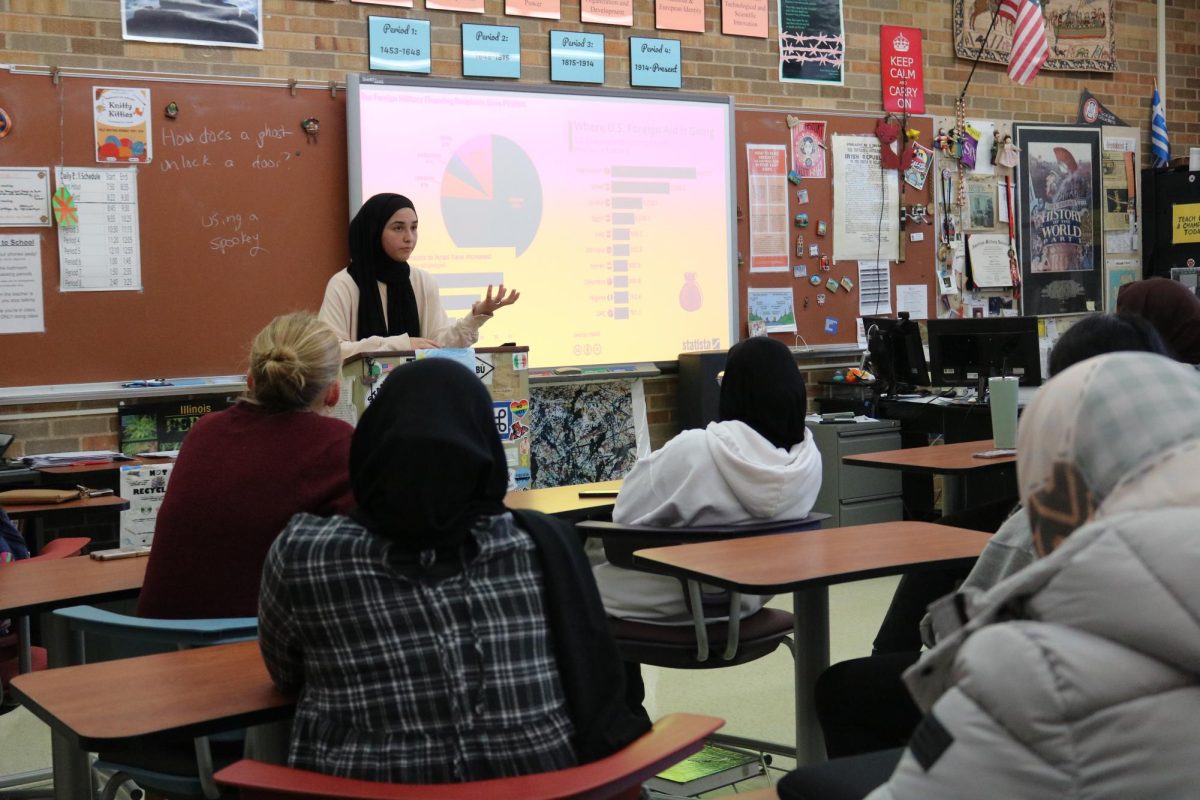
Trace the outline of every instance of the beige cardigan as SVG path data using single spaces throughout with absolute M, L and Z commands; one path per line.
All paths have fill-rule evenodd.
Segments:
M 340 340 L 342 359 L 363 352 L 413 349 L 409 335 L 373 336 L 360 340 L 356 339 L 357 320 L 360 292 L 354 280 L 344 268 L 331 277 L 327 286 L 319 317 L 331 327 Z M 443 309 L 436 280 L 422 269 L 411 267 L 410 277 L 421 322 L 422 337 L 433 340 L 443 347 L 469 347 L 478 340 L 480 327 L 491 315 L 468 315 L 457 321 L 451 320 Z M 379 281 L 378 288 L 386 319 L 387 286 Z

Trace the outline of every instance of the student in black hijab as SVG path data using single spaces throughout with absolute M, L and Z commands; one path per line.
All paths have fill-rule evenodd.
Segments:
M 787 450 L 805 439 L 806 432 L 804 420 L 807 404 L 806 385 L 791 352 L 783 343 L 765 337 L 751 337 L 730 349 L 722 379 L 718 414 L 721 420 L 737 420 L 743 422 L 776 447 Z
M 383 192 L 366 201 L 349 225 L 350 265 L 333 276 L 328 283 L 319 317 L 339 335 L 343 359 L 359 352 L 469 346 L 478 340 L 479 328 L 498 309 L 516 302 L 520 294 L 500 285 L 495 295 L 490 284 L 485 297 L 472 304 L 471 313 L 456 322 L 448 318 L 442 306 L 436 281 L 430 274 L 407 263 L 418 241 L 418 218 L 412 201 L 401 195 Z
M 508 480 L 504 453 L 492 419 L 489 394 L 470 370 L 448 360 L 427 359 L 397 368 L 386 380 L 355 430 L 350 457 L 351 484 L 360 507 L 349 517 L 296 516 L 273 545 L 265 566 L 260 601 L 260 647 L 275 684 L 299 695 L 289 758 L 291 766 L 368 780 L 413 783 L 455 782 L 549 771 L 594 760 L 616 751 L 650 728 L 643 710 L 626 707 L 621 665 L 581 546 L 572 529 L 540 514 L 508 513 L 503 504 Z
M 647 457 L 638 460 L 624 481 L 614 507 L 614 523 L 671 527 L 714 525 L 801 519 L 811 511 L 822 482 L 821 456 L 804 426 L 807 399 L 803 378 L 787 345 L 765 337 L 752 337 L 735 345 L 729 352 L 720 388 L 719 419 L 705 428 L 685 430 Z M 679 580 L 621 568 L 605 562 L 594 569 L 607 613 L 622 619 L 668 625 L 692 624 Z M 743 618 L 759 610 L 769 598 L 743 594 L 738 614 Z

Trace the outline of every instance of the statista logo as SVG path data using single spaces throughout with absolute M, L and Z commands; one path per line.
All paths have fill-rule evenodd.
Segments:
M 701 351 L 705 350 L 720 349 L 723 347 L 721 337 L 714 337 L 712 338 L 704 338 L 684 340 L 681 344 L 681 351 L 686 352 Z

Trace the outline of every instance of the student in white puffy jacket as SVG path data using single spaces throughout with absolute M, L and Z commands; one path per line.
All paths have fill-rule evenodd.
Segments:
M 1200 797 L 1200 762 L 1195 753 L 1200 726 L 1200 596 L 1195 587 L 1200 570 L 1200 522 L 1200 376 L 1189 367 L 1146 353 L 1117 353 L 1082 361 L 1049 381 L 1022 415 L 1018 441 L 1018 480 L 1035 547 L 1041 559 L 979 596 L 967 595 L 934 611 L 939 643 L 905 674 L 905 681 L 925 716 L 887 781 L 868 800 L 956 800 L 960 798 L 1067 798 L 1073 800 L 1179 799 Z M 843 791 L 851 782 L 861 785 L 873 754 L 837 760 L 784 777 L 778 788 L 783 800 L 824 800 L 864 796 Z M 1154 414 L 1139 412 L 1152 399 Z
M 809 513 L 820 488 L 822 473 L 820 454 L 805 428 L 806 389 L 788 346 L 765 337 L 753 337 L 734 346 L 729 353 L 721 387 L 719 419 L 703 429 L 685 430 L 658 451 L 639 461 L 626 477 L 612 516 L 617 523 L 673 527 L 726 524 L 802 518 Z M 594 569 L 605 607 L 610 615 L 625 619 L 666 624 L 691 624 L 679 580 L 623 569 L 604 563 Z M 757 612 L 769 597 L 742 596 L 741 617 Z

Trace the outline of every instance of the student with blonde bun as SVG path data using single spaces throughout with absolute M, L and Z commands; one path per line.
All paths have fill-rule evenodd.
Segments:
M 336 334 L 313 314 L 295 313 L 277 317 L 256 336 L 252 345 L 246 395 L 232 408 L 203 416 L 188 433 L 171 476 L 157 520 L 152 551 L 138 605 L 139 616 L 161 618 L 255 616 L 262 565 L 270 545 L 294 514 L 304 512 L 323 516 L 346 512 L 354 506 L 349 480 L 349 450 L 353 427 L 323 413 L 338 402 L 341 354 Z

